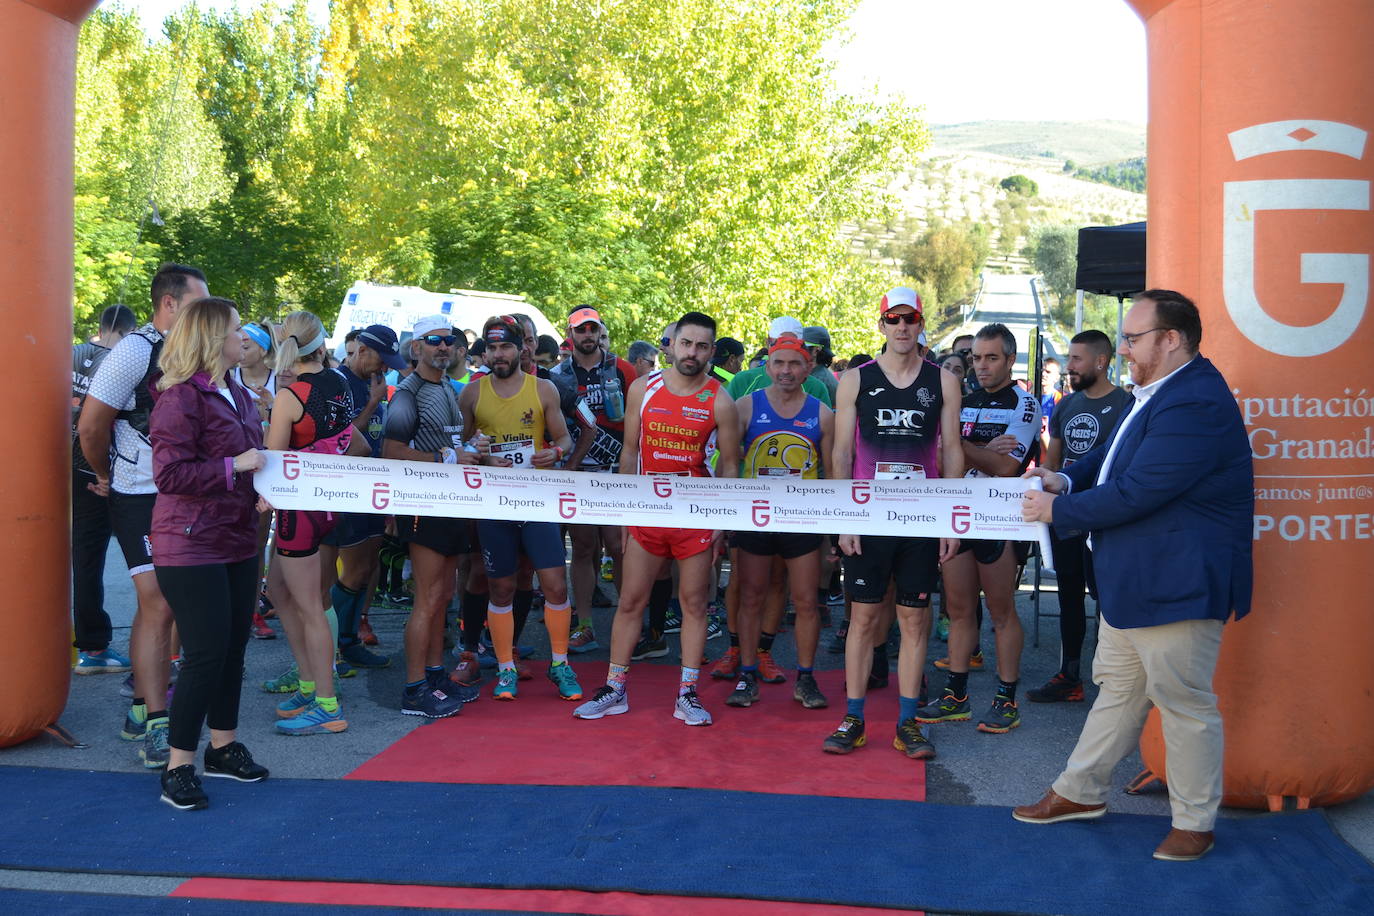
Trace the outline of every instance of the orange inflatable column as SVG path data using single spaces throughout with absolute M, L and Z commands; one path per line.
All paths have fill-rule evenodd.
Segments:
M 1370 277 L 1374 238 L 1371 186 L 1374 182 L 1374 4 L 1360 0 L 1132 0 L 1147 24 L 1150 70 L 1148 283 L 1193 295 L 1204 316 L 1203 350 L 1227 376 L 1244 416 L 1255 458 L 1255 598 L 1251 616 L 1226 628 L 1216 682 L 1226 729 L 1224 801 L 1232 805 L 1277 807 L 1286 796 L 1302 807 L 1350 800 L 1374 787 L 1374 724 L 1367 707 L 1374 690 L 1374 591 L 1368 579 L 1374 557 L 1374 316 Z M 1149 770 L 1163 774 L 1165 750 L 1155 717 L 1140 744 Z
M 69 533 L 70 444 L 67 428 L 73 280 L 73 152 L 74 56 L 80 20 L 95 6 L 95 2 L 23 2 L 0 0 L 0 111 L 6 113 L 0 143 L 0 321 L 8 330 L 8 357 L 0 362 L 0 388 L 13 398 L 17 434 L 8 443 L 0 486 L 0 520 L 6 544 L 0 571 L 6 594 L 0 605 L 0 725 L 0 747 L 27 740 L 59 717 L 67 700 L 70 664 Z

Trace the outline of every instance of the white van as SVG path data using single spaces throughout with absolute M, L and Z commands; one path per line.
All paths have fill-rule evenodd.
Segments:
M 539 310 L 520 296 L 469 290 L 458 290 L 445 293 L 431 292 L 418 287 L 377 285 L 357 282 L 347 291 L 338 315 L 333 335 L 327 342 L 331 349 L 341 353 L 344 337 L 351 330 L 379 324 L 391 327 L 402 341 L 409 340 L 414 322 L 431 314 L 452 315 L 453 327 L 467 332 L 470 342 L 479 334 L 485 321 L 493 315 L 521 312 L 533 318 L 538 334 L 548 334 L 561 342 L 566 333 L 555 328 Z

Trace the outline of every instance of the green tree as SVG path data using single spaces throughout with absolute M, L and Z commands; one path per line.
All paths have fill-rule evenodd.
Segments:
M 1015 195 L 1023 197 L 1034 197 L 1038 195 L 1038 184 L 1027 176 L 1020 174 L 1015 174 L 1004 179 L 999 183 L 999 187 L 1010 195 Z
M 1042 277 L 1055 300 L 1052 304 L 1053 317 L 1062 324 L 1072 326 L 1077 265 L 1078 227 L 1071 225 L 1042 226 L 1033 232 L 1028 244 L 1026 254 Z
M 951 307 L 970 296 L 976 289 L 978 275 L 985 263 L 990 250 L 989 233 L 986 226 L 977 223 L 940 224 L 927 230 L 908 246 L 903 258 L 903 268 L 918 284 L 927 285 L 935 291 L 937 302 Z

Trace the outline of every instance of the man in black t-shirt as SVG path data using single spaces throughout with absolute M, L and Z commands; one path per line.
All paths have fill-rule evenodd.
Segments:
M 1108 442 L 1117 426 L 1134 404 L 1134 397 L 1108 379 L 1107 370 L 1113 351 L 1112 341 L 1102 331 L 1090 330 L 1076 335 L 1070 343 L 1067 376 L 1073 392 L 1059 402 L 1050 420 L 1050 438 L 1043 466 L 1056 472 L 1069 466 L 1093 449 Z M 1061 669 L 1043 686 L 1026 692 L 1033 702 L 1081 702 L 1084 698 L 1080 661 L 1086 629 L 1085 589 L 1097 597 L 1086 533 L 1062 537 L 1052 525 L 1050 531 L 1057 579 L 1061 644 Z

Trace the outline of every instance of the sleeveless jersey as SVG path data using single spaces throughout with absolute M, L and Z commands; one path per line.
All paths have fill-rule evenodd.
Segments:
M 744 437 L 745 450 L 742 477 L 796 477 L 806 479 L 819 479 L 821 466 L 820 452 L 822 439 L 820 415 L 821 402 L 816 397 L 807 395 L 795 416 L 782 418 L 768 400 L 765 391 L 761 389 L 751 394 L 751 411 Z
M 943 403 L 942 369 L 923 359 L 914 381 L 907 388 L 895 388 L 875 360 L 860 367 L 856 411 L 855 443 L 853 476 L 857 479 L 910 479 L 933 478 L 938 476 L 937 452 Z
M 328 454 L 343 454 L 347 449 L 353 430 L 351 420 L 356 413 L 348 385 L 336 370 L 324 370 L 301 376 L 286 388 L 304 404 L 303 416 L 291 426 L 290 449 Z
M 715 433 L 714 400 L 723 388 L 718 380 L 709 376 L 699 390 L 684 396 L 675 395 L 666 387 L 661 371 L 649 375 L 640 409 L 641 426 L 638 472 L 642 474 L 664 473 L 697 477 L 711 476 L 707 463 L 707 451 L 714 448 Z
M 510 459 L 514 468 L 531 468 L 533 453 L 545 446 L 545 418 L 538 392 L 538 377 L 518 372 L 522 387 L 512 397 L 504 398 L 495 393 L 492 374 L 483 375 L 476 383 L 479 387 L 476 403 L 473 408 L 476 427 L 491 438 L 491 452 L 493 457 Z

